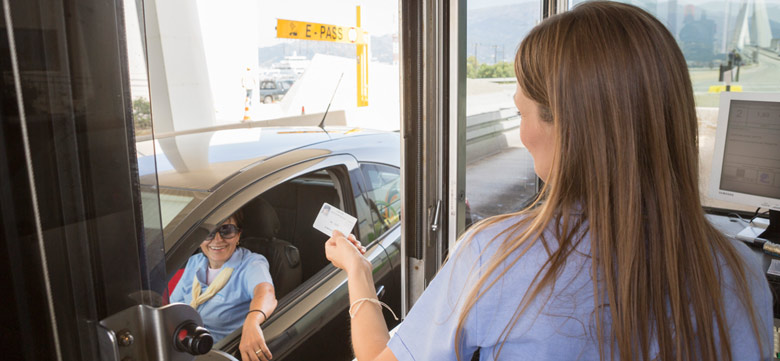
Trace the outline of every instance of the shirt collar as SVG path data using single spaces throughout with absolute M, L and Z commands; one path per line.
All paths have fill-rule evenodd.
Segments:
M 234 270 L 240 265 L 243 258 L 246 250 L 244 248 L 240 247 L 237 246 L 235 250 L 228 261 L 223 265 L 223 269 L 225 267 L 230 267 L 234 269 Z
M 245 255 L 246 250 L 242 247 L 237 246 L 236 249 L 226 263 L 220 268 L 231 267 L 235 270 L 240 264 Z M 206 284 L 207 276 L 207 271 L 209 267 L 208 259 L 205 255 L 201 253 L 202 259 L 198 266 L 196 270 L 196 276 L 202 284 Z

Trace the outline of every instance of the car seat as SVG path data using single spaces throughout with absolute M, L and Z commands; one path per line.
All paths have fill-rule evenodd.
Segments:
M 302 283 L 302 271 L 300 254 L 298 249 L 287 241 L 276 238 L 279 232 L 280 224 L 277 214 L 273 207 L 263 199 L 258 197 L 243 207 L 244 221 L 240 245 L 256 253 L 264 255 L 268 261 L 277 299 L 279 299 Z
M 303 265 L 303 275 L 306 280 L 331 263 L 326 258 L 324 246 L 329 237 L 312 226 L 322 206 L 326 202 L 337 208 L 341 208 L 341 203 L 333 185 L 309 184 L 298 184 L 296 188 L 296 222 L 298 226 L 294 230 L 291 242 L 303 251 L 302 257 Z

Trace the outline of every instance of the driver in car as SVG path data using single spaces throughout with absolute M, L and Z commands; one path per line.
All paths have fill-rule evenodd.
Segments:
M 238 246 L 240 241 L 243 217 L 240 211 L 232 215 L 203 240 L 200 247 L 202 252 L 190 257 L 181 278 L 170 297 L 171 302 L 189 303 L 201 316 L 205 326 L 212 334 L 216 343 L 238 328 L 243 327 L 239 349 L 243 360 L 262 361 L 270 360 L 272 356 L 267 346 L 260 326 L 274 310 L 277 304 L 274 288 L 269 271 L 269 263 L 265 257 Z

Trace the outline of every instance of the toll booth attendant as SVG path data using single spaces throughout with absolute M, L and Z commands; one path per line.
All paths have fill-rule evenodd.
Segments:
M 546 183 L 534 208 L 481 221 L 463 237 L 449 259 L 410 311 L 392 339 L 388 335 L 374 289 L 370 265 L 351 242 L 336 231 L 326 244 L 327 258 L 348 273 L 353 347 L 358 360 L 469 360 L 479 348 L 481 360 L 769 360 L 772 352 L 772 298 L 761 268 L 745 245 L 727 239 L 706 220 L 699 199 L 697 124 L 693 93 L 685 60 L 672 35 L 653 16 L 635 6 L 593 0 L 541 22 L 522 42 L 514 60 L 518 86 L 514 101 L 521 115 L 521 138 L 534 159 L 535 172 Z

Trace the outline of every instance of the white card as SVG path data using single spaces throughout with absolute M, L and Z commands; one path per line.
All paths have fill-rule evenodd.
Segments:
M 327 235 L 328 237 L 332 236 L 333 230 L 339 230 L 345 237 L 350 234 L 356 222 L 356 218 L 327 203 L 324 203 L 319 212 L 317 217 L 314 222 L 313 227 Z

